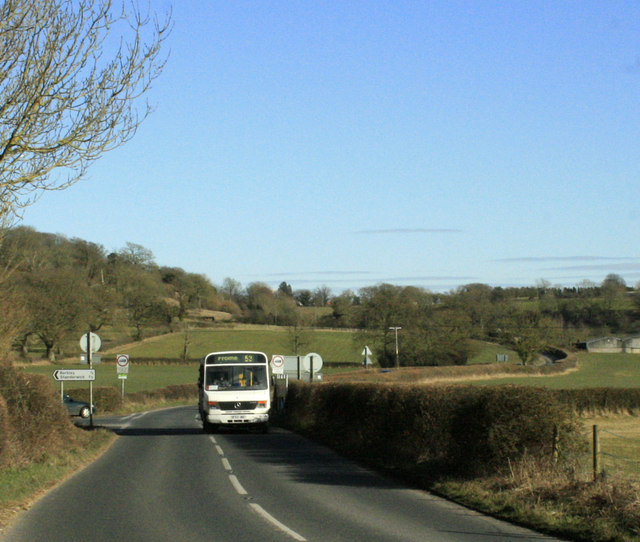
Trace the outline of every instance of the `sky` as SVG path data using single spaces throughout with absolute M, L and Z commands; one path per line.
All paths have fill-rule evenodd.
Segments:
M 23 226 L 98 243 L 111 253 L 133 242 L 152 251 L 157 264 L 203 274 L 218 286 L 228 277 L 241 283 L 264 282 L 275 288 L 284 280 L 295 290 L 328 286 L 334 294 L 383 283 L 418 286 L 435 292 L 447 292 L 472 282 L 498 286 L 533 286 L 542 282 L 572 287 L 586 280 L 598 284 L 612 272 L 634 287 L 640 280 L 640 2 L 609 0 L 528 1 L 421 0 L 359 1 L 149 0 L 160 14 L 172 7 L 174 28 L 167 42 L 168 62 L 147 97 L 155 110 L 128 144 L 104 155 L 91 168 L 86 178 L 64 191 L 46 193 L 23 213 Z

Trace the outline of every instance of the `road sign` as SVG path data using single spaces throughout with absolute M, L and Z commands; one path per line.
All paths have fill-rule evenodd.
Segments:
M 119 376 L 123 374 L 127 374 L 129 370 L 129 356 L 127 355 L 121 354 L 117 356 L 117 373 Z
M 94 333 L 90 333 L 90 339 L 91 353 L 96 352 L 100 349 L 101 345 L 101 340 L 99 336 Z M 87 352 L 87 348 L 88 340 L 89 333 L 85 333 L 80 340 L 80 346 L 83 352 Z
M 362 355 L 367 357 L 372 355 L 372 353 L 368 346 L 365 346 L 361 354 Z
M 53 376 L 56 381 L 95 381 L 95 369 L 58 369 L 53 372 Z
M 311 370 L 311 366 L 313 363 L 313 372 L 315 373 L 320 371 L 323 365 L 323 361 L 320 355 L 316 353 L 308 353 L 302 360 L 302 365 L 305 371 L 310 372 Z
M 284 374 L 284 356 L 280 355 L 273 355 L 271 361 L 272 374 Z

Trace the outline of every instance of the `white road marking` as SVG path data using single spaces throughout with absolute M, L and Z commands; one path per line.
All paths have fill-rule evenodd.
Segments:
M 231 474 L 230 473 L 229 478 L 229 479 L 234 488 L 239 495 L 245 495 L 249 494 L 247 492 L 240 483 L 235 475 Z
M 251 503 L 248 505 L 262 517 L 277 528 L 292 538 L 301 542 L 306 542 L 307 539 L 297 533 L 282 523 L 272 516 L 262 508 L 259 504 L 255 503 Z
M 302 542 L 306 542 L 308 540 L 282 523 L 266 511 L 257 503 L 249 503 L 249 506 L 265 520 L 284 533 L 295 540 Z M 238 495 L 245 496 L 249 494 L 240 483 L 236 475 L 230 474 L 232 471 L 231 465 L 229 461 L 225 456 L 223 449 L 217 443 L 214 437 L 210 436 L 210 440 L 214 444 L 218 454 L 221 456 L 222 465 L 229 474 L 228 475 L 230 482 L 234 488 Z
M 130 426 L 132 422 L 145 415 L 146 415 L 146 412 L 142 413 L 140 413 L 128 416 L 125 419 L 129 420 L 120 428 L 123 429 L 128 429 Z

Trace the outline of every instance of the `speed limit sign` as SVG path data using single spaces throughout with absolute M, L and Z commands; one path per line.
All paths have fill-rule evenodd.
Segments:
M 275 374 L 283 374 L 284 370 L 284 356 L 280 355 L 273 355 L 271 361 L 272 372 Z
M 128 373 L 129 365 L 129 357 L 128 355 L 120 354 L 121 355 L 117 355 L 116 362 L 117 360 L 117 373 L 120 374 L 124 374 Z

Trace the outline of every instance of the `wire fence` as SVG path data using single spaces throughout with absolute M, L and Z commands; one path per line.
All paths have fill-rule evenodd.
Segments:
M 628 481 L 640 482 L 640 419 L 633 427 L 613 430 L 606 429 L 598 425 L 594 425 L 592 429 L 592 440 L 591 451 L 594 479 L 603 476 L 609 478 L 623 478 Z

